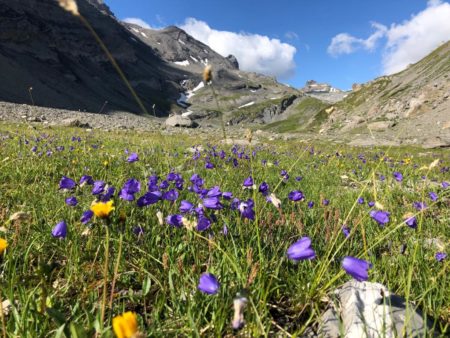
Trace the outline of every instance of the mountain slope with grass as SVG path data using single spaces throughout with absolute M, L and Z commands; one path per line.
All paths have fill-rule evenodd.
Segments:
M 443 44 L 425 58 L 396 74 L 381 77 L 361 86 L 358 90 L 354 91 L 343 100 L 335 104 L 329 111 L 328 117 L 321 127 L 321 133 L 329 135 L 344 135 L 355 144 L 389 143 L 420 144 L 429 147 L 450 146 L 450 41 Z M 367 139 L 367 133 L 372 136 Z

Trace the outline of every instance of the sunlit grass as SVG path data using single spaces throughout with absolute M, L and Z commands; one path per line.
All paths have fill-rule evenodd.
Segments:
M 445 333 L 450 320 L 450 283 L 448 258 L 439 263 L 435 258 L 436 253 L 448 250 L 450 234 L 449 188 L 445 189 L 441 182 L 450 180 L 448 151 L 425 152 L 419 149 L 356 149 L 325 144 L 287 143 L 263 143 L 259 146 L 233 147 L 221 143 L 221 134 L 203 140 L 188 136 L 117 132 L 86 131 L 79 129 L 57 129 L 27 130 L 9 125 L 0 125 L 0 237 L 7 240 L 8 246 L 0 258 L 0 298 L 12 302 L 3 324 L 9 337 L 53 336 L 57 331 L 74 336 L 72 329 L 91 337 L 96 332 L 105 337 L 112 336 L 112 318 L 127 311 L 137 312 L 140 330 L 150 336 L 232 336 L 233 300 L 238 292 L 247 294 L 248 303 L 244 311 L 245 326 L 237 334 L 244 336 L 298 335 L 317 321 L 326 304 L 322 301 L 326 294 L 351 278 L 340 268 L 343 256 L 354 256 L 370 261 L 369 281 L 378 282 L 412 302 L 434 319 L 436 327 Z M 231 209 L 232 200 L 221 199 L 223 210 L 204 210 L 207 217 L 214 221 L 208 230 L 201 232 L 186 226 L 178 228 L 160 222 L 157 214 L 179 214 L 180 200 L 187 200 L 197 206 L 201 199 L 188 189 L 192 184 L 189 179 L 196 172 L 203 180 L 205 190 L 217 186 L 242 201 L 253 199 L 255 203 L 255 221 L 242 218 L 239 211 Z M 83 212 L 90 209 L 96 197 L 91 194 L 92 186 L 86 185 L 67 192 L 59 190 L 59 182 L 64 175 L 78 182 L 82 175 L 89 175 L 115 187 L 114 208 L 108 218 L 94 218 L 87 230 L 80 220 Z M 160 184 L 170 172 L 181 174 L 184 183 L 176 202 L 162 201 L 140 209 L 135 201 L 146 192 L 149 175 L 158 175 Z M 286 249 L 304 235 L 310 237 L 317 258 L 297 263 L 287 260 Z M 197 290 L 200 275 L 206 271 L 216 275 L 221 285 L 216 295 L 207 295 Z M 141 189 L 133 202 L 118 198 L 120 189 L 129 178 L 140 180 Z M 390 214 L 390 221 L 382 228 L 370 216 L 368 202 L 375 202 Z M 281 200 L 281 207 L 277 208 L 257 191 L 261 182 L 267 182 L 272 193 Z M 52 228 L 63 219 L 68 225 L 67 238 L 52 238 Z M 404 215 L 409 212 L 417 215 L 418 227 L 414 230 L 404 224 Z M 302 190 L 305 201 L 293 202 L 287 199 L 291 190 Z M 251 174 L 257 189 L 242 189 L 242 184 Z M 419 212 L 412 206 L 415 201 L 425 201 L 429 208 Z M 65 204 L 65 198 L 75 196 L 79 203 L 73 207 Z M 15 212 L 25 212 L 29 217 L 9 221 Z M 138 162 L 130 163 L 126 160 L 132 151 L 139 155 Z M 397 182 L 393 176 L 394 170 L 403 173 L 403 182 Z M 438 194 L 438 201 L 432 201 L 427 194 L 432 191 Z M 341 230 L 344 224 L 351 230 L 347 239 Z M 436 158 L 443 160 L 433 168 L 428 167 Z M 284 180 L 280 172 L 285 169 L 290 177 Z M 443 247 L 428 244 L 431 240 L 442 243 Z M 206 161 L 214 165 L 214 169 L 205 169 Z M 195 224 L 196 216 L 188 215 L 189 220 Z M 307 202 L 315 202 L 311 209 Z

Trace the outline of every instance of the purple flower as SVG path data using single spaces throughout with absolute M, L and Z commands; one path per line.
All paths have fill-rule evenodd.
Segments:
M 197 222 L 196 230 L 199 231 L 203 231 L 209 229 L 211 225 L 211 221 L 206 217 L 202 215 L 200 215 Z
M 247 188 L 252 187 L 254 183 L 253 180 L 252 176 L 250 176 L 244 180 L 243 185 L 243 186 Z
M 137 226 L 133 228 L 133 233 L 138 236 L 142 236 L 144 233 L 143 228 L 141 226 Z
M 140 197 L 137 201 L 137 203 L 138 207 L 142 207 L 157 203 L 161 198 L 162 197 L 162 193 L 159 191 L 151 191 L 153 192 L 148 192 L 144 195 Z
M 395 180 L 399 182 L 401 182 L 403 179 L 403 175 L 399 172 L 394 172 L 393 175 Z
M 302 191 L 296 190 L 292 191 L 288 194 L 289 201 L 290 200 L 295 202 L 304 200 L 305 197 Z
M 289 259 L 297 261 L 306 259 L 310 260 L 315 258 L 315 253 L 311 246 L 311 239 L 308 237 L 303 237 L 289 247 L 287 251 L 287 255 Z
M 87 175 L 83 175 L 80 180 L 79 183 L 80 186 L 83 186 L 87 184 L 87 185 L 91 185 L 94 184 L 93 178 L 91 176 Z
M 220 202 L 219 198 L 217 197 L 210 197 L 212 198 L 207 198 L 203 199 L 203 204 L 205 208 L 216 210 L 219 210 L 223 208 L 223 206 Z
M 75 181 L 65 176 L 63 176 L 60 181 L 59 184 L 59 189 L 71 190 L 75 188 L 76 184 Z
M 380 175 L 379 177 L 380 181 L 384 181 L 385 180 L 385 176 L 384 175 Z
M 269 192 L 269 186 L 266 182 L 262 182 L 259 187 L 259 191 L 263 196 L 267 196 Z
M 368 201 L 368 205 L 371 209 L 374 205 L 375 207 L 375 202 L 374 201 L 370 201 L 369 203 Z
M 170 201 L 174 201 L 178 198 L 179 194 L 177 190 L 173 189 L 170 190 L 166 192 L 162 195 L 162 199 Z
M 322 205 L 327 206 L 329 205 L 330 201 L 327 199 L 323 199 L 322 201 Z
M 64 222 L 66 221 L 60 221 L 52 230 L 52 236 L 56 238 L 65 238 L 67 234 L 67 224 Z
M 194 205 L 188 201 L 186 200 L 182 200 L 180 205 L 179 209 L 181 213 L 188 213 L 193 211 L 194 207 Z
M 105 192 L 102 196 L 101 194 L 99 200 L 105 203 L 109 201 L 113 196 L 116 190 L 114 186 L 110 186 L 109 188 L 108 186 L 106 193 Z
M 441 184 L 442 188 L 446 189 L 447 188 L 450 186 L 450 183 L 449 183 L 445 181 L 444 180 Z
M 446 253 L 440 252 L 438 252 L 437 254 L 436 252 L 435 259 L 439 262 L 443 261 L 447 256 Z
M 170 215 L 166 217 L 166 223 L 172 226 L 177 227 L 182 227 L 183 223 L 182 222 L 182 216 L 177 214 L 173 215 Z
M 313 201 L 309 201 L 307 205 L 309 209 L 312 209 L 314 206 L 314 202 Z
M 127 158 L 127 162 L 131 163 L 135 162 L 139 160 L 138 154 L 136 153 L 131 153 L 129 157 Z
M 429 192 L 429 196 L 431 200 L 435 202 L 436 200 L 437 202 L 438 196 L 435 192 L 434 192 Z
M 417 210 L 419 211 L 424 210 L 428 207 L 426 203 L 424 202 L 413 202 L 413 207 Z
M 77 199 L 75 199 L 77 198 L 73 196 L 71 197 L 66 198 L 65 203 L 69 206 L 76 206 L 78 203 Z
M 388 212 L 377 210 L 372 210 L 371 212 L 370 210 L 370 215 L 379 225 L 383 225 L 389 222 L 389 217 L 390 213 Z
M 119 197 L 124 200 L 131 201 L 135 200 L 134 199 L 134 194 L 135 194 L 140 191 L 141 187 L 140 182 L 133 178 L 125 182 L 124 186 L 123 187 L 120 192 Z
M 164 190 L 168 188 L 170 184 L 169 183 L 167 180 L 164 180 L 160 183 L 159 188 L 163 190 Z
M 349 256 L 345 256 L 342 262 L 342 266 L 346 273 L 350 275 L 358 281 L 367 281 L 368 279 L 368 269 L 372 267 L 372 264 L 369 262 L 364 260 Z
M 344 235 L 346 238 L 349 237 L 350 233 L 350 229 L 345 225 L 342 226 L 342 231 Z
M 295 180 L 299 182 L 304 178 L 302 176 L 298 176 L 294 178 L 296 179 Z
M 198 174 L 193 174 L 190 179 L 191 183 L 192 183 L 197 186 L 201 187 L 203 184 L 204 183 L 203 180 Z
M 249 199 L 245 202 L 243 201 L 239 203 L 239 204 L 238 208 L 240 212 L 242 217 L 252 220 L 256 219 L 255 218 L 255 213 L 253 209 L 254 205 L 254 203 L 252 199 Z
M 233 196 L 232 192 L 224 192 L 223 191 L 222 196 L 225 200 L 231 200 L 229 199 L 233 198 Z
M 95 181 L 93 185 L 92 193 L 93 195 L 97 195 L 103 193 L 104 189 L 106 185 L 107 184 L 103 181 L 99 180 L 100 181 Z
M 415 216 L 409 216 L 411 217 L 407 217 L 404 222 L 411 228 L 417 228 L 417 220 Z
M 364 204 L 364 199 L 365 198 L 361 197 L 359 198 L 358 199 L 358 203 L 360 204 Z
M 81 219 L 80 218 L 81 223 L 86 224 L 91 220 L 94 214 L 93 211 L 89 210 L 88 210 L 84 212 L 83 213 Z
M 208 169 L 212 169 L 214 168 L 214 164 L 208 161 L 208 162 L 205 163 L 205 168 Z
M 206 196 L 207 197 L 218 197 L 222 196 L 222 192 L 220 190 L 219 186 L 216 186 L 207 191 Z
M 220 286 L 220 285 L 217 279 L 213 274 L 206 272 L 200 276 L 198 287 L 198 288 L 201 292 L 212 295 L 217 293 Z

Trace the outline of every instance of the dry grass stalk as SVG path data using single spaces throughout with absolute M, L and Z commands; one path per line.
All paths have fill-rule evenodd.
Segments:
M 78 16 L 80 15 L 77 4 L 75 0 L 58 0 L 59 4 L 62 8 L 76 16 Z

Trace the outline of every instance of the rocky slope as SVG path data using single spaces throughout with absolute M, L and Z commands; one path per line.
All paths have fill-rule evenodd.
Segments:
M 189 73 L 180 83 L 183 89 L 177 101 L 178 109 L 172 109 L 174 111 L 196 119 L 200 124 L 216 122 L 217 111 L 223 112 L 228 124 L 247 123 L 265 124 L 272 121 L 272 119 L 284 112 L 294 99 L 303 95 L 300 91 L 279 83 L 274 79 L 260 74 L 246 72 L 239 70 L 239 62 L 232 54 L 225 57 L 220 55 L 206 45 L 195 39 L 180 28 L 173 26 L 160 30 L 147 29 L 134 24 L 122 23 L 136 38 L 151 47 L 159 57 L 172 66 Z M 217 102 L 211 89 L 202 82 L 202 74 L 204 67 L 209 64 L 213 66 L 213 84 L 217 97 Z
M 285 96 L 300 95 L 298 91 L 280 84 L 268 77 L 243 72 L 238 69 L 238 61 L 233 56 L 223 57 L 175 26 L 156 31 L 147 30 L 138 26 L 119 22 L 102 0 L 77 0 L 80 13 L 90 24 L 110 51 L 144 104 L 145 110 L 139 107 L 130 92 L 93 36 L 80 19 L 71 15 L 60 8 L 55 0 L 22 0 L 18 1 L 0 0 L 0 70 L 2 77 L 0 84 L 0 101 L 92 112 L 126 111 L 140 114 L 144 111 L 161 116 L 167 116 L 171 113 L 193 114 L 197 117 L 216 116 L 211 111 L 222 110 L 232 116 L 241 106 L 252 102 L 271 107 L 271 98 L 281 99 Z M 222 104 L 217 108 L 209 88 L 202 88 L 201 73 L 206 64 L 212 64 L 214 71 L 214 85 Z M 275 115 L 284 109 L 281 103 L 273 110 Z
M 378 78 L 368 83 L 357 86 L 349 93 L 337 93 L 343 97 L 334 100 L 323 96 L 331 93 L 319 94 L 310 94 L 306 97 L 297 99 L 291 107 L 275 121 L 263 127 L 264 130 L 286 133 L 301 133 L 311 138 L 319 138 L 351 143 L 355 145 L 396 145 L 405 144 L 420 145 L 426 147 L 450 147 L 450 42 L 446 42 L 428 56 L 399 73 Z
M 420 144 L 431 147 L 436 146 L 450 146 L 450 41 L 438 48 L 428 56 L 399 73 L 378 78 L 362 86 L 344 99 L 328 109 L 327 113 L 323 112 L 325 122 L 321 125 L 321 133 L 332 135 L 342 135 L 352 139 L 353 144 L 363 144 L 381 143 L 390 144 Z

